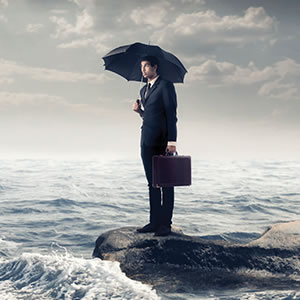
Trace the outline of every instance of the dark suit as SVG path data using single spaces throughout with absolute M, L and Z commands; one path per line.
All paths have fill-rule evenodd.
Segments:
M 176 141 L 177 133 L 177 129 L 176 125 L 177 119 L 176 113 L 177 105 L 176 94 L 174 84 L 159 77 L 148 92 L 146 98 L 145 95 L 146 85 L 141 89 L 140 93 L 144 109 L 141 113 L 143 121 L 141 136 L 141 155 L 149 188 L 150 212 L 150 223 L 156 226 L 163 225 L 170 226 L 172 222 L 172 217 L 174 202 L 174 188 L 152 188 L 152 155 L 164 155 L 168 141 Z

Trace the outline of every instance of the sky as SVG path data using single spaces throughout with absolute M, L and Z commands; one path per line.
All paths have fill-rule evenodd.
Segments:
M 185 66 L 188 71 L 183 84 L 176 84 L 178 107 L 178 128 L 177 149 L 180 154 L 199 159 L 230 160 L 247 159 L 272 159 L 289 160 L 300 159 L 300 0 L 179 0 L 154 1 L 134 0 L 0 0 L 0 156 L 17 158 L 56 157 L 91 159 L 110 157 L 114 158 L 125 157 L 139 158 L 140 152 L 139 146 L 141 119 L 132 110 L 132 104 L 138 96 L 139 82 L 129 82 L 118 75 L 104 70 L 102 57 L 111 50 L 119 46 L 137 42 L 156 44 L 177 56 Z

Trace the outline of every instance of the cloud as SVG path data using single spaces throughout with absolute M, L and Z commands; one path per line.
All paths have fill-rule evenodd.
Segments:
M 50 21 L 55 25 L 54 31 L 51 35 L 52 38 L 59 40 L 57 47 L 61 49 L 69 49 L 84 48 L 89 47 L 96 50 L 97 53 L 103 55 L 113 48 L 117 46 L 116 43 L 127 44 L 129 39 L 132 43 L 135 39 L 139 40 L 139 36 L 144 36 L 145 28 L 146 27 L 142 20 L 138 18 L 138 12 L 141 1 L 136 1 L 137 5 L 132 9 L 133 4 L 129 5 L 125 2 L 113 1 L 96 1 L 92 0 L 88 1 L 74 0 L 69 0 L 74 6 L 75 11 L 75 21 L 71 21 L 74 17 L 69 13 L 62 16 L 58 14 L 50 17 Z M 164 7 L 168 4 L 158 4 L 158 7 L 147 4 L 146 7 L 152 7 L 153 12 L 157 15 L 161 14 L 159 18 L 155 16 L 156 20 L 160 22 L 165 13 L 161 13 L 159 7 Z M 137 17 L 136 22 L 142 24 L 138 25 L 130 18 L 131 14 L 133 18 Z M 131 12 L 136 9 L 135 13 Z M 133 35 L 133 29 L 135 30 Z
M 110 49 L 123 44 L 128 44 L 135 41 L 140 41 L 146 43 L 158 44 L 166 49 L 170 49 L 179 55 L 190 59 L 209 54 L 225 46 L 242 47 L 251 43 L 255 46 L 259 40 L 265 42 L 267 46 L 275 45 L 276 20 L 268 15 L 263 7 L 250 7 L 239 15 L 219 15 L 215 10 L 204 10 L 203 6 L 205 2 L 201 0 L 173 0 L 159 1 L 155 0 L 150 2 L 137 0 L 127 2 L 112 0 L 103 0 L 99 1 L 93 0 L 86 1 L 80 0 L 68 0 L 73 9 L 63 15 L 58 13 L 49 18 L 55 26 L 51 37 L 60 40 L 57 47 L 63 49 L 90 47 L 103 55 Z
M 0 0 L 0 22 L 6 23 L 7 21 L 7 20 L 6 16 L 5 16 L 1 14 L 1 10 L 8 6 L 8 0 Z
M 9 6 L 8 5 L 8 0 L 0 0 L 0 8 L 3 7 Z
M 42 24 L 28 24 L 26 27 L 26 31 L 30 33 L 37 33 L 45 26 Z
M 85 8 L 89 7 L 92 8 L 94 7 L 94 0 L 68 0 L 75 3 L 78 7 Z
M 69 23 L 64 17 L 51 16 L 50 19 L 56 26 L 56 30 L 55 34 L 52 35 L 53 38 L 59 39 L 63 39 L 70 36 L 71 35 L 80 35 L 78 36 L 86 35 L 91 32 L 91 30 L 94 24 L 94 22 L 93 18 L 85 8 L 81 13 L 82 14 L 77 15 L 76 22 L 74 25 Z
M 50 36 L 55 39 L 62 40 L 57 46 L 58 48 L 65 49 L 70 49 L 83 48 L 90 47 L 95 49 L 99 53 L 103 54 L 109 51 L 110 47 L 107 46 L 107 40 L 115 40 L 115 33 L 112 33 L 108 30 L 103 30 L 99 33 L 95 26 L 95 21 L 100 18 L 95 12 L 94 1 L 83 1 L 76 0 L 70 1 L 76 4 L 78 10 L 75 23 L 73 24 L 67 20 L 69 16 L 51 16 L 50 21 L 55 24 L 55 32 Z M 57 14 L 61 14 L 60 12 Z
M 150 28 L 158 28 L 164 25 L 164 23 L 167 13 L 167 11 L 169 7 L 166 2 L 164 2 L 158 5 L 156 4 L 150 6 L 145 9 L 145 7 L 140 7 L 133 9 L 130 15 L 131 20 L 137 25 L 146 25 Z
M 68 11 L 63 9 L 54 9 L 50 10 L 50 13 L 53 15 L 58 15 L 67 14 Z
M 10 84 L 14 82 L 14 79 L 9 77 L 0 77 L 0 84 Z
M 75 22 L 74 16 L 70 13 L 64 15 L 56 14 L 50 17 L 51 22 L 55 25 L 54 31 L 51 36 L 62 41 L 57 47 L 64 49 L 84 47 L 90 47 L 95 48 L 98 53 L 104 54 L 111 49 L 116 47 L 117 45 L 128 44 L 135 41 L 141 41 L 147 44 L 150 39 L 152 44 L 151 36 L 154 30 L 157 30 L 174 20 L 174 16 L 180 12 L 197 8 L 203 4 L 203 1 L 193 0 L 181 1 L 183 0 L 165 1 L 161 1 L 155 0 L 150 2 L 137 0 L 133 0 L 129 3 L 125 1 L 109 0 L 103 0 L 99 1 L 93 0 L 88 1 L 76 0 L 69 0 L 75 11 Z
M 69 42 L 61 43 L 56 47 L 64 49 L 75 48 L 93 47 L 95 48 L 97 52 L 102 54 L 108 52 L 110 48 L 106 46 L 104 41 L 113 37 L 109 34 L 105 34 L 103 35 L 91 38 L 76 39 Z
M 0 60 L 0 76 L 6 78 L 10 76 L 17 75 L 26 76 L 32 79 L 40 81 L 61 82 L 78 82 L 85 81 L 93 83 L 101 83 L 107 80 L 107 77 L 103 74 L 87 73 L 69 72 L 53 69 L 39 68 L 18 64 L 14 61 Z
M 4 15 L 0 15 L 0 22 L 6 23 L 7 21 L 7 19 Z
M 295 83 L 282 83 L 282 82 L 281 78 L 277 80 L 265 83 L 259 90 L 258 93 L 261 96 L 265 96 L 269 98 L 287 100 L 298 99 L 300 98 L 299 93 L 300 92 L 298 86 L 295 85 Z
M 63 43 L 59 44 L 58 47 L 59 48 L 65 49 L 69 48 L 73 48 L 90 47 L 93 43 L 94 45 L 95 39 L 91 38 L 86 38 L 88 39 L 82 39 L 72 40 L 71 42 Z
M 163 44 L 170 47 L 175 47 L 179 49 L 184 49 L 184 53 L 196 53 L 200 51 L 205 52 L 211 49 L 226 46 L 226 45 L 240 47 L 250 43 L 257 43 L 257 41 L 265 41 L 271 39 L 276 30 L 276 23 L 275 19 L 267 15 L 263 7 L 250 7 L 245 11 L 243 16 L 231 15 L 221 17 L 217 15 L 215 11 L 211 10 L 201 11 L 190 13 L 183 13 L 177 16 L 174 22 L 162 29 L 154 32 L 151 39 L 159 44 Z
M 39 103 L 44 106 L 45 102 L 52 103 L 57 103 L 66 104 L 65 100 L 62 97 L 58 96 L 52 96 L 45 94 L 40 94 L 20 93 L 4 92 L 0 92 L 0 102 L 2 107 L 2 105 L 13 106 L 20 106 L 24 104 L 28 105 L 29 104 L 35 104 Z
M 295 60 L 289 58 L 285 58 L 287 59 L 278 62 L 274 64 L 274 67 L 277 73 L 282 77 L 284 77 L 290 75 L 296 76 L 300 76 L 300 64 L 297 64 Z
M 71 21 L 74 17 L 70 14 L 62 15 L 55 15 L 50 17 L 51 22 L 55 25 L 55 30 L 50 37 L 63 41 L 56 46 L 62 49 L 86 47 L 91 47 L 103 55 L 111 49 L 115 47 L 119 44 L 121 45 L 140 40 L 146 43 L 149 41 L 150 34 L 146 32 L 151 28 L 158 28 L 169 22 L 169 16 L 173 8 L 170 1 L 159 1 L 155 0 L 150 3 L 138 0 L 134 0 L 129 3 L 124 1 L 109 0 L 98 1 L 92 0 L 88 1 L 74 0 L 69 1 L 74 4 L 75 13 L 75 21 Z M 181 3 L 181 0 L 175 1 Z
M 275 76 L 274 71 L 271 67 L 266 67 L 263 69 L 258 69 L 252 61 L 247 67 L 242 67 L 229 62 L 219 62 L 215 60 L 208 60 L 198 66 L 194 66 L 190 68 L 187 77 L 187 81 L 199 81 L 213 85 L 233 85 L 237 84 L 242 85 L 248 85 L 267 80 Z
M 205 0 L 182 0 L 180 1 L 184 4 L 191 4 L 189 3 L 193 4 L 197 4 L 204 5 L 206 3 Z
M 103 107 L 102 103 L 74 103 L 67 101 L 64 97 L 53 95 L 38 93 L 24 93 L 4 92 L 0 92 L 0 111 L 14 112 L 18 111 L 22 111 L 22 113 L 28 112 L 30 115 L 35 112 L 39 114 L 44 113 L 48 115 L 51 112 L 56 112 L 60 114 L 70 114 L 74 113 L 78 114 L 82 116 L 87 115 L 99 117 L 105 114 L 110 114 L 111 110 Z
M 222 86 L 247 86 L 256 84 L 260 85 L 258 92 L 258 96 L 264 96 L 271 98 L 290 100 L 298 98 L 299 99 L 300 92 L 298 87 L 300 79 L 300 64 L 289 58 L 278 62 L 277 62 L 272 65 L 260 69 L 251 61 L 246 68 L 229 62 L 219 62 L 215 60 L 208 60 L 199 65 L 189 68 L 186 78 L 186 83 L 199 82 L 204 83 L 211 87 Z

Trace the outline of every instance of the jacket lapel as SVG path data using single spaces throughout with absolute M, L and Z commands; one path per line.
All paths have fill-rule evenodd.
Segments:
M 146 97 L 144 96 L 146 88 L 146 84 L 143 88 L 143 100 L 142 98 L 143 102 L 142 100 L 144 106 L 145 106 L 147 102 L 149 97 L 150 97 L 152 93 L 156 88 L 160 81 L 160 77 L 158 78 L 157 79 L 154 84 L 147 93 L 147 96 Z

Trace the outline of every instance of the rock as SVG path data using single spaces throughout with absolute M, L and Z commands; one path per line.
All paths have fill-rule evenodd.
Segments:
M 300 243 L 286 243 L 290 239 L 285 236 L 285 243 L 277 243 L 272 248 L 271 243 L 272 232 L 277 234 L 280 227 L 274 226 L 259 239 L 248 244 L 240 244 L 214 240 L 206 240 L 199 237 L 186 235 L 177 230 L 167 237 L 155 237 L 152 233 L 142 234 L 137 233 L 135 227 L 126 227 L 109 231 L 99 236 L 93 253 L 94 257 L 119 262 L 121 268 L 129 278 L 150 284 L 159 291 L 166 292 L 189 292 L 204 289 L 216 288 L 227 289 L 243 287 L 256 288 L 300 288 Z M 293 227 L 295 223 L 281 224 L 284 229 L 287 236 L 289 224 Z M 294 237 L 293 229 L 289 238 Z
M 294 249 L 300 248 L 300 220 L 285 223 L 275 224 L 272 226 L 258 239 L 248 244 L 254 246 L 258 246 L 266 248 Z

